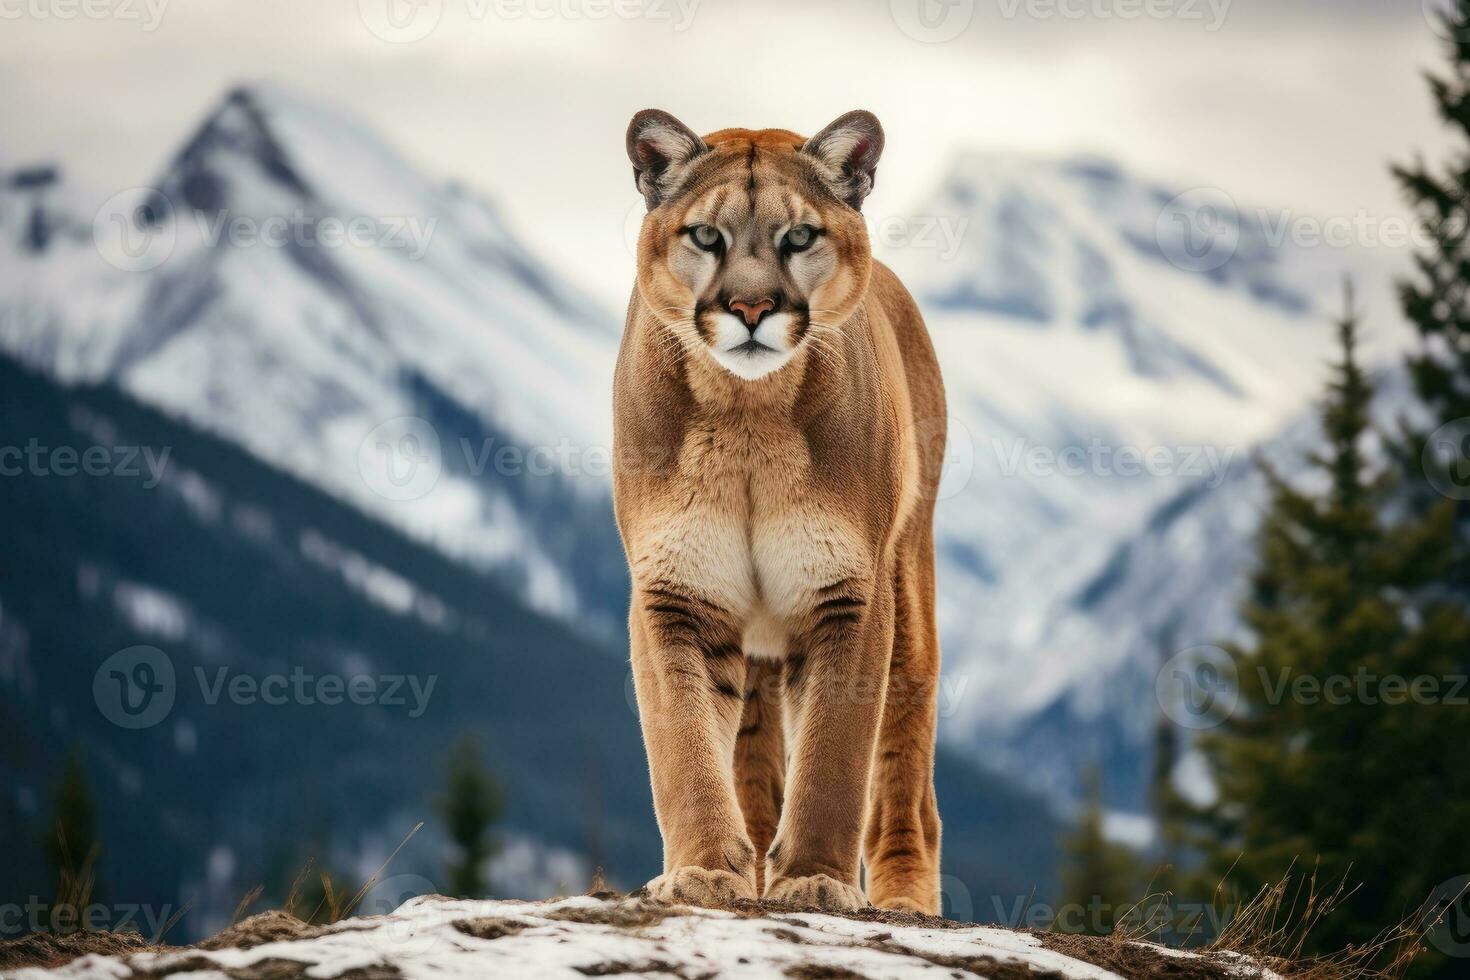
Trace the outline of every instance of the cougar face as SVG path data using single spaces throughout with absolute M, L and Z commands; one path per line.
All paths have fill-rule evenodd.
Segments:
M 853 313 L 866 288 L 872 261 L 866 228 L 856 205 L 870 188 L 882 133 L 863 119 L 839 121 L 809 142 L 785 130 L 724 130 L 701 139 L 668 114 L 652 111 L 636 116 L 627 140 L 636 180 L 649 206 L 640 234 L 638 256 L 640 293 L 676 343 L 746 381 L 757 381 L 787 365 L 804 344 L 832 344 L 830 336 Z

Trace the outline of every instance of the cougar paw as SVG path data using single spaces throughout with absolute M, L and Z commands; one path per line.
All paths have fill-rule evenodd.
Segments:
M 927 908 L 916 900 L 906 897 L 889 897 L 876 902 L 876 907 L 889 910 L 924 915 L 933 915 Z
M 653 879 L 647 885 L 649 897 L 670 904 L 684 904 L 716 908 L 727 907 L 739 900 L 753 900 L 756 896 L 752 881 L 728 871 L 708 869 L 695 866 L 687 866 L 672 870 Z
M 861 890 L 824 874 L 809 876 L 779 878 L 769 883 L 764 896 L 766 900 L 787 903 L 803 907 L 832 911 L 848 911 L 867 907 L 867 901 Z

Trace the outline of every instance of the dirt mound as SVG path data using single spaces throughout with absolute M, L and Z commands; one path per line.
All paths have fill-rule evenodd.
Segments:
M 316 927 L 279 911 L 252 916 L 188 950 L 149 946 L 136 934 L 86 934 L 32 937 L 0 945 L 0 962 L 6 980 L 89 980 L 93 977 L 139 980 L 202 974 L 239 980 L 394 980 L 406 976 L 577 976 L 660 975 L 688 980 L 716 979 L 726 971 L 814 980 L 954 976 L 981 976 L 994 980 L 1155 980 L 1220 980 L 1274 976 L 1240 959 L 1211 958 L 1121 939 L 1095 939 L 963 924 L 915 914 L 869 910 L 843 915 L 796 907 L 745 903 L 732 910 L 715 911 L 657 903 L 639 895 L 622 898 L 604 894 L 543 902 L 473 901 L 427 896 L 410 900 L 394 912 Z

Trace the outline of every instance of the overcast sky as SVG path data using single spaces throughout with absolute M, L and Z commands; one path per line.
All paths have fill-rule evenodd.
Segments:
M 266 79 L 355 112 L 433 174 L 461 179 L 495 198 L 534 247 L 619 313 L 632 275 L 622 229 L 635 198 L 622 145 L 630 113 L 648 105 L 669 109 L 700 132 L 737 124 L 814 131 L 849 107 L 870 107 L 885 123 L 889 143 L 871 210 L 901 214 L 926 195 L 955 153 L 966 148 L 1101 154 L 1179 186 L 1218 185 L 1242 201 L 1329 216 L 1403 213 L 1386 166 L 1441 143 L 1420 74 L 1437 60 L 1436 38 L 1424 11 L 1442 0 L 782 0 L 0 0 L 0 166 L 54 159 L 99 193 L 146 183 L 232 83 Z

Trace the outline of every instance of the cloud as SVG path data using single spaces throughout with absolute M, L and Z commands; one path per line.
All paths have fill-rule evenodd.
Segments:
M 890 137 L 873 206 L 898 211 L 924 197 L 951 155 L 963 148 L 1002 148 L 1047 154 L 1095 151 L 1167 180 L 1223 186 L 1240 199 L 1323 212 L 1399 207 L 1385 165 L 1439 140 L 1416 67 L 1432 60 L 1435 41 L 1417 4 L 1295 0 L 916 0 L 930 15 L 968 6 L 973 15 L 949 42 L 927 43 L 903 27 L 907 0 L 803 4 L 722 0 L 417 0 L 439 19 L 423 38 L 403 43 L 386 42 L 365 13 L 376 3 L 407 5 L 411 0 L 365 0 L 328 4 L 194 3 L 169 3 L 153 32 L 122 20 L 11 19 L 0 32 L 0 124 L 10 160 L 56 159 L 100 190 L 138 184 L 164 163 L 215 99 L 240 80 L 269 79 L 354 110 L 433 173 L 464 180 L 499 200 L 519 230 L 616 309 L 632 274 L 622 237 L 632 189 L 622 149 L 622 130 L 635 109 L 657 104 L 702 130 L 740 123 L 814 130 L 847 108 L 870 107 L 884 119 Z M 1131 5 L 1202 10 L 1204 19 L 1118 16 Z M 1208 30 L 1210 3 L 1227 8 L 1217 30 Z

